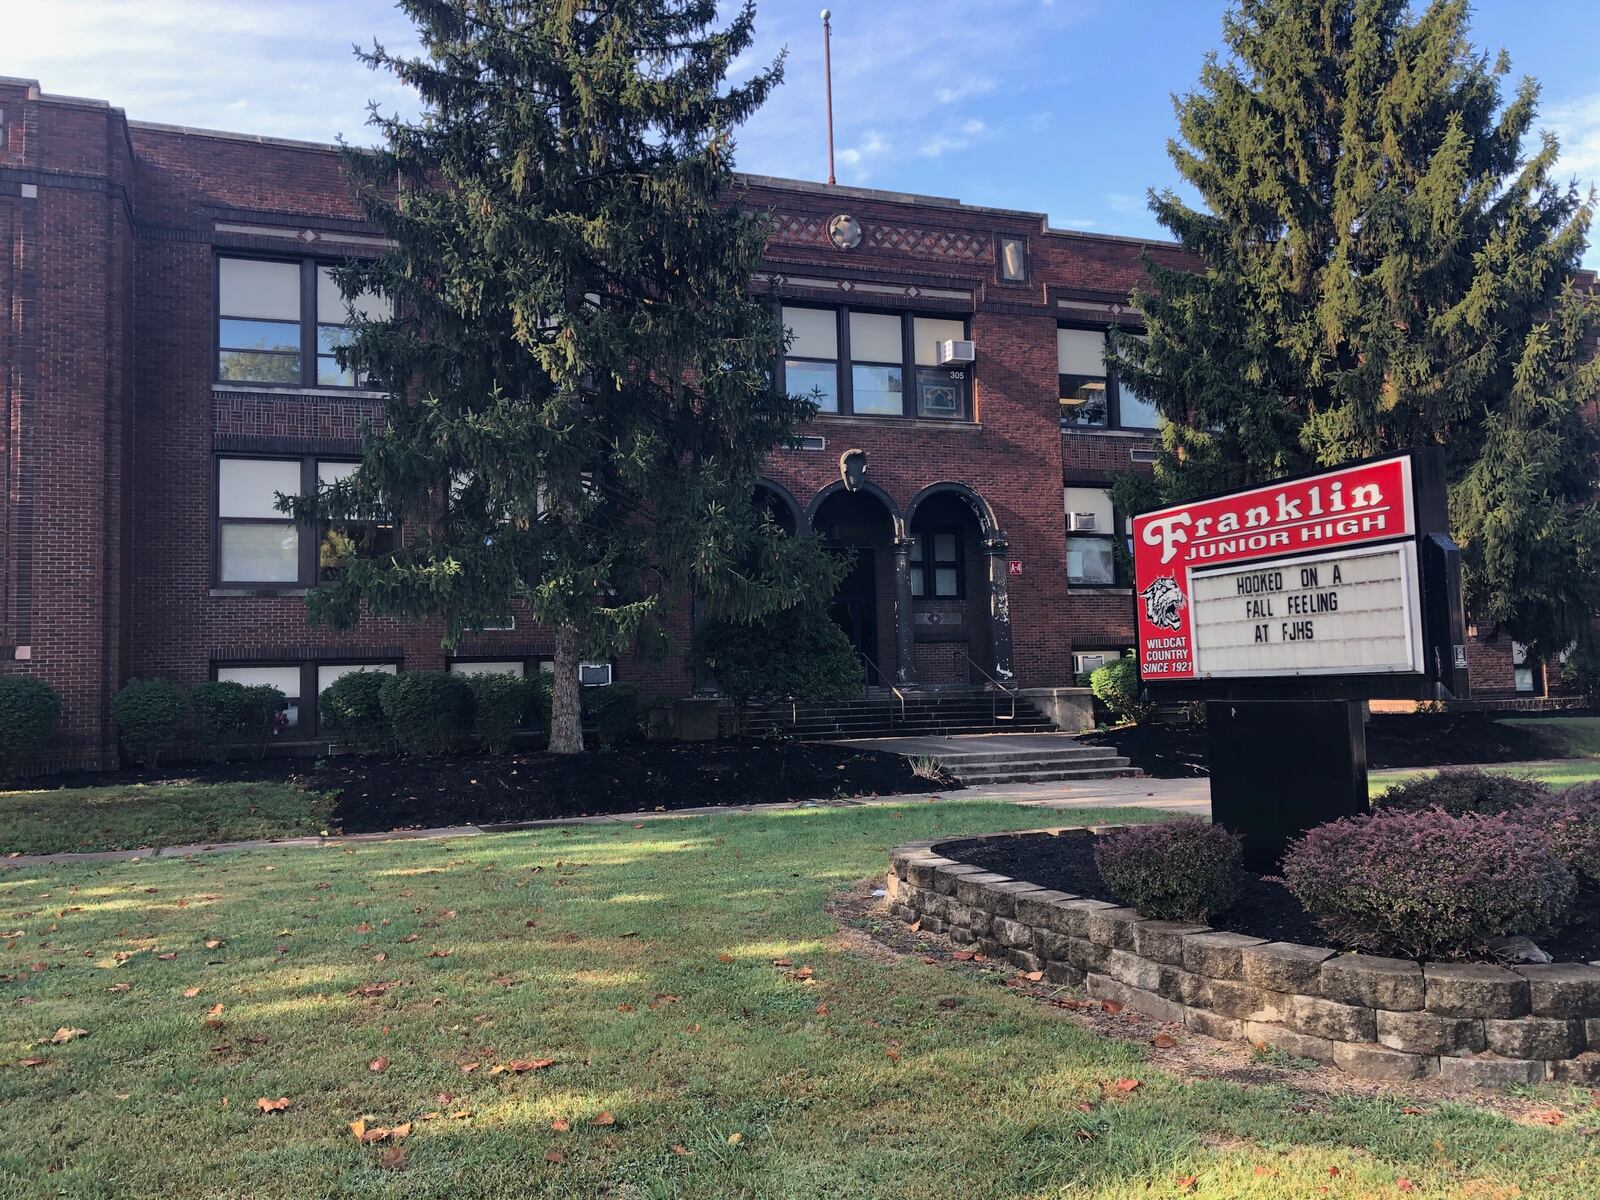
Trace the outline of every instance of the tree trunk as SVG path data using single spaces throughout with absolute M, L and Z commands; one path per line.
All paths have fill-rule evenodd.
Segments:
M 569 626 L 561 626 L 557 631 L 551 699 L 551 715 L 548 751 L 555 754 L 580 754 L 584 752 L 581 718 L 578 640 L 577 630 Z

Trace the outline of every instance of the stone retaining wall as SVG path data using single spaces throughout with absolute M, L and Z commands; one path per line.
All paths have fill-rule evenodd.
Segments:
M 891 851 L 886 893 L 894 916 L 1027 971 L 1042 971 L 1046 981 L 1085 988 L 1092 997 L 1114 1001 L 1213 1037 L 1268 1045 L 1369 1078 L 1406 1082 L 1431 1077 L 1464 1085 L 1489 1086 L 1548 1081 L 1600 1083 L 1600 964 L 1564 964 L 1505 967 L 1489 964 L 1433 963 L 1351 954 L 1180 923 L 1141 919 L 1133 909 L 1048 889 L 958 862 L 962 846 L 1001 838 L 1090 837 L 1104 828 L 1001 834 L 992 837 L 906 843 Z

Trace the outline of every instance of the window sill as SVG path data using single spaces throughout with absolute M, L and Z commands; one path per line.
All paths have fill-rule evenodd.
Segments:
M 223 585 L 210 587 L 208 594 L 211 598 L 252 598 L 303 597 L 309 594 L 310 588 L 299 585 Z
M 1064 434 L 1087 435 L 1102 437 L 1110 437 L 1128 439 L 1150 439 L 1155 437 L 1159 431 L 1152 429 L 1109 429 L 1088 427 L 1062 426 L 1060 431 Z
M 982 422 L 970 420 L 952 420 L 885 415 L 818 413 L 812 418 L 813 422 L 831 425 L 862 425 L 882 427 L 902 427 L 924 429 L 942 429 L 981 430 Z
M 1133 596 L 1133 589 L 1125 586 L 1074 582 L 1069 579 L 1068 583 L 1069 589 L 1094 593 L 1098 595 L 1112 595 Z
M 386 400 L 389 393 L 367 389 L 349 388 L 309 387 L 287 384 L 277 385 L 253 383 L 212 382 L 212 394 L 237 393 L 268 395 L 310 396 L 367 400 Z

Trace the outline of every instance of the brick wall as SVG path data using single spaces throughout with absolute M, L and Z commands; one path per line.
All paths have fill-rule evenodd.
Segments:
M 371 619 L 346 632 L 308 626 L 302 596 L 217 587 L 213 547 L 214 457 L 218 451 L 357 454 L 361 427 L 381 410 L 376 398 L 213 386 L 213 261 L 220 248 L 334 256 L 372 249 L 335 152 L 325 147 L 128 123 L 116 108 L 42 96 L 25 84 L 0 82 L 10 137 L 0 155 L 0 288 L 6 412 L 0 515 L 5 587 L 0 596 L 0 670 L 38 672 L 67 697 L 64 758 L 93 765 L 110 757 L 109 698 L 130 674 L 200 682 L 220 659 L 321 659 L 399 654 L 411 669 L 444 666 L 440 626 Z M 750 178 L 738 201 L 773 213 L 775 231 L 761 288 L 800 302 L 855 303 L 968 318 L 977 350 L 970 423 L 820 415 L 807 431 L 826 438 L 826 451 L 774 453 L 767 473 L 804 507 L 839 477 L 838 454 L 853 447 L 868 453 L 868 476 L 902 523 L 925 488 L 955 482 L 975 493 L 1020 575 L 1006 576 L 1015 680 L 1027 686 L 1070 682 L 1073 648 L 1131 642 L 1131 601 L 1126 591 L 1068 591 L 1061 483 L 1111 480 L 1149 439 L 1133 435 L 1060 432 L 1054 332 L 1060 320 L 1132 321 L 1125 297 L 1142 276 L 1141 255 L 1174 252 L 1135 241 L 1045 230 L 1042 217 L 915 198 Z M 973 533 L 968 562 L 967 651 L 991 668 L 987 562 Z M 477 634 L 464 653 L 548 655 L 554 639 L 519 613 L 516 630 Z M 617 672 L 652 693 L 684 692 L 691 682 L 679 652 L 658 660 L 625 658 Z M 880 661 L 895 662 L 893 560 L 886 538 L 878 560 Z M 920 641 L 913 657 L 941 681 L 961 674 L 950 646 Z M 1000 239 L 1026 240 L 1028 279 L 1012 283 L 999 278 Z M 828 220 L 844 211 L 861 223 L 862 244 L 846 251 L 828 240 Z M 680 649 L 691 625 L 686 607 L 669 614 L 669 632 Z

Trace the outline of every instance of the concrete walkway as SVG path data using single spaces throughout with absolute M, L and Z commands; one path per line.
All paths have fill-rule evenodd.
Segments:
M 996 752 L 1022 754 L 1045 753 L 1067 749 L 1104 749 L 1108 753 L 1112 752 L 1109 747 L 1092 747 L 1080 741 L 1076 735 L 1062 732 L 1028 732 L 1016 733 L 997 732 L 993 733 L 866 738 L 832 743 L 859 749 L 894 753 L 909 757 L 944 757 L 967 754 Z
M 1100 807 L 1148 807 L 1203 816 L 1209 814 L 1209 785 L 1206 779 L 1163 780 L 1143 778 L 1122 778 L 1079 782 L 983 786 L 933 794 L 917 793 L 864 798 L 703 807 L 662 812 L 652 811 L 512 823 L 431 828 L 363 834 L 197 844 L 144 850 L 9 856 L 0 860 L 0 868 L 18 869 L 43 865 L 180 858 L 198 854 L 282 848 L 335 847 L 385 841 L 454 838 L 566 826 L 625 824 L 723 814 L 789 811 L 810 808 L 926 803 L 932 800 L 1009 802 L 1022 806 L 1058 811 Z

